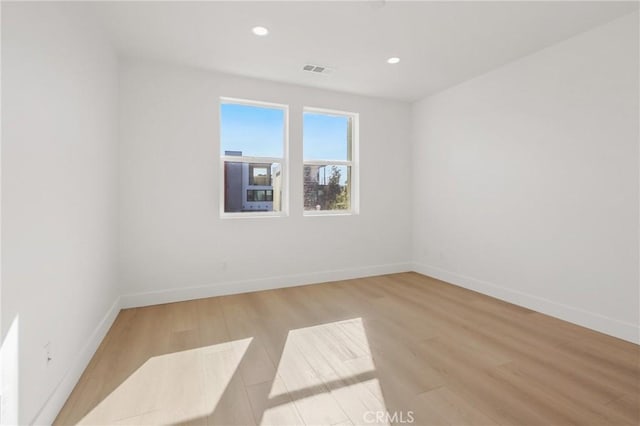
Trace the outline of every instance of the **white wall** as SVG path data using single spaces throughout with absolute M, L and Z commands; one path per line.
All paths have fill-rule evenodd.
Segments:
M 639 219 L 638 16 L 637 12 L 570 39 L 416 103 L 413 110 L 414 138 L 414 256 L 419 271 L 627 339 L 638 341 L 639 289 Z
M 10 327 L 18 318 L 19 366 L 19 424 L 32 423 L 40 411 L 40 421 L 51 421 L 64 401 L 57 396 L 50 398 L 55 389 L 72 386 L 94 349 L 86 346 L 95 330 L 116 299 L 115 270 L 116 169 L 117 65 L 115 54 L 108 43 L 81 11 L 79 5 L 11 3 L 2 5 L 2 335 L 3 343 Z M 50 341 L 53 360 L 47 365 L 43 346 Z M 16 396 L 4 394 L 2 399 Z
M 126 306 L 241 291 L 409 269 L 411 257 L 410 140 L 410 109 L 409 104 L 368 98 L 153 63 L 123 61 L 120 70 L 120 280 L 123 294 L 161 292 L 139 297 L 124 297 Z M 219 99 L 224 96 L 286 104 L 290 105 L 290 216 L 281 218 L 219 219 Z M 320 107 L 360 113 L 360 214 L 352 216 L 302 217 L 302 106 Z

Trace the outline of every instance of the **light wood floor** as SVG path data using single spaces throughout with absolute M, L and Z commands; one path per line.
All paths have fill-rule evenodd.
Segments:
M 342 425 L 402 423 L 413 419 L 416 425 L 638 425 L 640 421 L 640 351 L 638 346 L 414 273 L 407 273 L 176 303 L 122 311 L 56 420 L 56 424 L 170 424 L 269 425 L 306 424 Z

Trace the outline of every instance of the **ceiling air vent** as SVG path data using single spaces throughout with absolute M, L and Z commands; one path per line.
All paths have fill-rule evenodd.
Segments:
M 330 68 L 323 66 L 315 65 L 311 64 L 307 64 L 303 66 L 303 71 L 319 74 L 330 74 L 333 70 Z

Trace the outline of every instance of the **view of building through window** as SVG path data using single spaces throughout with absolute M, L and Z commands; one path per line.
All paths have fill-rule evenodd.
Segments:
M 351 210 L 352 186 L 353 128 L 353 119 L 352 115 L 327 113 L 314 110 L 305 110 L 303 124 L 304 174 L 304 211 L 324 211 L 339 210 L 346 211 Z
M 225 212 L 248 212 L 281 211 L 282 190 L 281 167 L 280 163 L 259 164 L 239 161 L 224 161 L 225 196 Z M 224 156 L 230 156 L 227 150 Z
M 224 165 L 224 212 L 229 213 L 256 212 L 278 212 L 282 210 L 283 174 L 282 170 L 285 138 L 285 116 L 286 112 L 284 108 L 223 101 L 221 107 L 221 148 Z

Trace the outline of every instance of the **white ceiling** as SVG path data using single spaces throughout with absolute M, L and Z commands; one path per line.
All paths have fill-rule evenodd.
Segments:
M 253 77 L 379 97 L 412 101 L 451 86 L 637 9 L 638 2 L 397 2 L 390 1 L 350 2 L 105 2 L 92 4 L 122 54 L 129 56 L 143 57 Z M 301 67 L 307 63 L 326 65 L 336 70 L 325 76 L 303 72 Z M 271 31 L 267 37 L 257 37 L 250 32 L 255 25 L 265 26 Z M 397 65 L 387 65 L 386 58 L 398 55 L 402 61 Z

